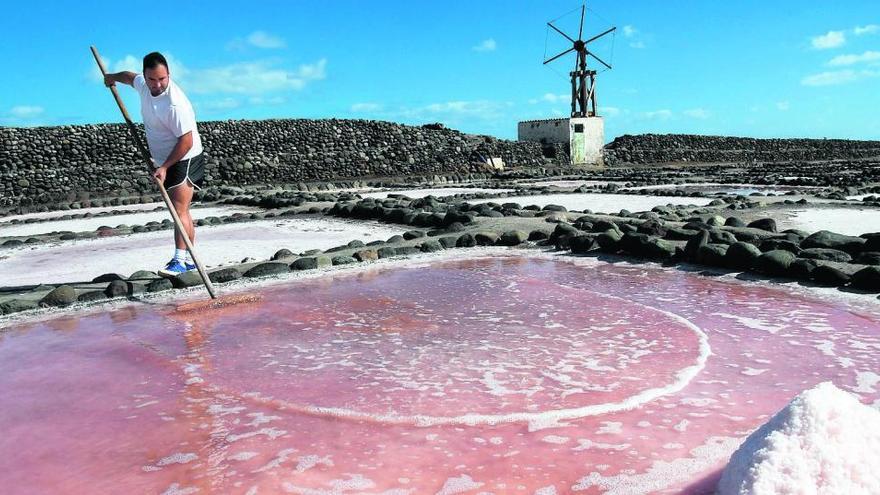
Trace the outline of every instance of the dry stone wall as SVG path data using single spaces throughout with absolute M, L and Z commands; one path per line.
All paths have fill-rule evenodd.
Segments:
M 739 163 L 848 160 L 872 158 L 880 159 L 880 141 L 863 141 L 832 139 L 763 139 L 734 137 L 667 134 L 622 135 L 605 147 L 605 165 L 668 163 Z
M 540 144 L 500 140 L 492 137 L 471 135 L 437 126 L 414 127 L 379 121 L 294 119 L 284 120 L 202 122 L 198 125 L 207 154 L 207 179 L 212 186 L 239 186 L 257 184 L 289 184 L 301 182 L 386 177 L 408 177 L 441 174 L 462 174 L 488 171 L 483 159 L 489 155 L 502 157 L 507 166 L 522 167 L 557 166 L 568 161 L 566 156 L 546 158 Z M 0 208 L 86 200 L 102 197 L 128 197 L 154 193 L 153 187 L 124 124 L 103 124 L 33 128 L 0 128 Z

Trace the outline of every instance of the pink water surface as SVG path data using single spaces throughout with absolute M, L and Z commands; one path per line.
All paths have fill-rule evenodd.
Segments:
M 242 494 L 569 493 L 710 493 L 724 463 L 743 438 L 802 390 L 829 379 L 869 404 L 879 399 L 880 309 L 812 298 L 787 288 L 720 280 L 656 267 L 512 255 L 452 261 L 298 281 L 262 290 L 262 301 L 208 312 L 177 312 L 165 305 L 127 307 L 113 312 L 27 324 L 0 332 L 0 484 L 3 493 L 238 493 Z

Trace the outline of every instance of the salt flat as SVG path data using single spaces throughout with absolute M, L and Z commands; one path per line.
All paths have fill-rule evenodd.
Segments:
M 526 196 L 512 196 L 499 198 L 469 201 L 473 203 L 497 202 L 495 203 L 512 202 L 518 203 L 523 206 L 536 205 L 543 207 L 549 204 L 554 204 L 563 206 L 570 210 L 581 210 L 588 209 L 595 212 L 611 213 L 626 209 L 634 212 L 649 210 L 656 206 L 671 204 L 676 205 L 695 205 L 702 206 L 708 204 L 712 199 L 708 198 L 673 197 L 642 195 L 630 195 L 591 193 L 573 193 L 571 194 L 557 194 Z
M 114 227 L 121 224 L 132 225 L 142 225 L 152 221 L 160 222 L 171 217 L 166 209 L 156 211 L 145 211 L 141 213 L 135 213 L 102 217 L 84 218 L 68 220 L 60 220 L 23 224 L 0 224 L 0 236 L 20 236 L 37 235 L 57 231 L 71 231 L 76 232 L 96 230 L 100 226 L 107 226 Z M 199 219 L 211 216 L 224 216 L 236 213 L 243 213 L 262 212 L 262 209 L 243 206 L 213 206 L 201 208 L 193 208 L 191 212 L 193 219 Z M 151 203 L 152 209 L 161 204 Z M 56 215 L 62 214 L 56 211 Z
M 360 193 L 362 197 L 366 198 L 370 197 L 375 198 L 386 198 L 388 194 L 401 194 L 414 199 L 432 195 L 436 197 L 441 197 L 459 194 L 490 193 L 497 193 L 512 192 L 512 189 L 496 189 L 482 188 L 455 187 L 451 188 L 438 188 L 416 189 L 407 189 L 377 192 Z
M 159 270 L 173 255 L 172 230 L 125 236 L 63 242 L 58 244 L 8 249 L 0 253 L 0 271 L 3 275 L 0 285 L 11 286 L 58 282 L 87 281 L 101 274 L 112 272 L 127 276 L 138 270 Z M 296 253 L 310 249 L 326 249 L 357 239 L 367 242 L 387 238 L 404 230 L 373 222 L 317 218 L 297 218 L 260 221 L 248 223 L 197 227 L 197 251 L 203 263 L 213 266 L 239 261 L 246 257 L 268 260 L 278 249 L 286 248 Z

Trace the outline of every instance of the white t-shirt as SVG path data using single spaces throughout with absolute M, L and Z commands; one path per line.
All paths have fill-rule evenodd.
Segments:
M 141 112 L 145 128 L 148 146 L 156 167 L 161 166 L 170 154 L 177 142 L 178 138 L 188 132 L 192 132 L 193 143 L 191 149 L 184 155 L 183 160 L 194 157 L 203 152 L 201 140 L 196 125 L 195 115 L 191 103 L 180 88 L 171 80 L 165 91 L 158 96 L 152 96 L 143 75 L 138 73 L 133 82 L 133 86 L 139 93 L 141 100 Z

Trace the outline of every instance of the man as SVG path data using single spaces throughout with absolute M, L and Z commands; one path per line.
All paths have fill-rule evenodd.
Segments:
M 202 145 L 191 103 L 180 88 L 171 79 L 167 61 L 159 52 L 153 52 L 143 58 L 143 75 L 125 71 L 106 75 L 104 82 L 109 87 L 118 82 L 132 86 L 140 94 L 142 115 L 148 145 L 155 170 L 152 175 L 164 185 L 170 196 L 175 209 L 191 242 L 195 243 L 195 231 L 190 211 L 194 188 L 200 187 L 204 180 L 204 159 Z M 195 269 L 184 240 L 175 229 L 175 254 L 160 273 L 172 275 Z

